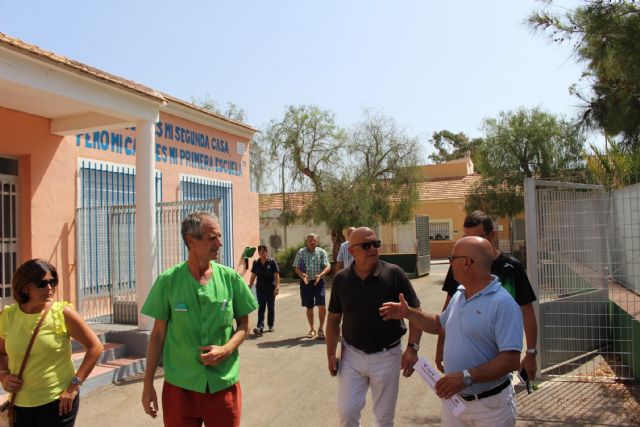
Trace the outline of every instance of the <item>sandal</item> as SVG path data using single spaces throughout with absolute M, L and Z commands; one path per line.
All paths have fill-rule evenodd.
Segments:
M 325 339 L 325 335 L 322 329 L 319 329 L 317 333 L 317 339 Z
M 311 329 L 313 330 L 310 330 L 308 334 L 307 333 L 306 338 L 313 338 L 317 335 L 316 334 L 315 330 Z

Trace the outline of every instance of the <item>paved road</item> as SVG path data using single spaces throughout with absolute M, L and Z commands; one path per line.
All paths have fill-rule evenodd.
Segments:
M 247 427 L 262 426 L 298 427 L 337 426 L 336 405 L 337 380 L 328 374 L 324 341 L 304 338 L 309 329 L 303 309 L 300 305 L 297 284 L 284 284 L 276 303 L 276 331 L 259 338 L 250 338 L 241 345 L 241 364 L 240 375 L 243 392 L 243 404 L 242 425 Z M 77 426 L 162 426 L 160 418 L 153 420 L 144 414 L 140 402 L 142 385 L 140 378 L 118 385 L 111 385 L 95 391 L 82 398 Z M 440 402 L 415 373 L 412 377 L 401 379 L 395 423 L 399 426 L 440 425 Z M 413 280 L 413 284 L 421 300 L 423 311 L 440 311 L 444 296 L 440 289 L 448 265 L 432 265 L 432 272 L 429 276 Z M 423 335 L 420 353 L 432 360 L 435 350 L 436 336 Z M 363 425 L 372 425 L 369 395 L 363 414 Z M 160 392 L 162 385 L 162 376 L 157 376 L 156 389 Z M 251 329 L 255 324 L 255 313 L 251 318 Z

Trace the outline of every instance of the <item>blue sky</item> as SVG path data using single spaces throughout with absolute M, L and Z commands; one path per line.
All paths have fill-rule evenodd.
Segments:
M 0 0 L 0 32 L 186 100 L 208 94 L 223 105 L 230 100 L 246 110 L 248 123 L 259 128 L 272 119 L 282 117 L 285 106 L 293 104 L 314 104 L 334 112 L 340 125 L 350 125 L 361 119 L 364 106 L 392 117 L 411 134 L 421 137 L 426 154 L 429 150 L 427 141 L 433 132 L 444 129 L 481 137 L 481 119 L 521 107 L 539 106 L 548 111 L 570 117 L 576 113 L 577 99 L 568 93 L 568 86 L 579 81 L 584 67 L 571 56 L 571 47 L 552 44 L 545 36 L 534 34 L 523 22 L 529 13 L 543 4 L 531 0 L 455 1 L 399 0 L 394 2 L 374 0 L 310 1 L 301 0 L 169 1 L 128 0 L 90 1 Z

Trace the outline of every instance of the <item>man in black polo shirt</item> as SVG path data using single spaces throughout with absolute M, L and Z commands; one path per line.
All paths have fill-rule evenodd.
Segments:
M 399 384 L 399 366 L 403 371 L 406 378 L 413 373 L 413 367 L 417 359 L 421 331 L 410 322 L 408 346 L 403 354 L 401 340 L 407 329 L 403 320 L 383 321 L 377 309 L 389 299 L 399 302 L 399 294 L 404 294 L 409 306 L 419 309 L 420 303 L 411 284 L 401 267 L 378 260 L 380 243 L 372 229 L 361 227 L 352 232 L 349 239 L 349 251 L 354 259 L 352 265 L 339 271 L 333 279 L 326 332 L 328 367 L 332 376 L 339 374 L 338 411 L 341 426 L 359 426 L 361 413 L 369 386 L 371 387 L 375 425 L 382 426 L 393 426 Z M 342 321 L 342 340 L 340 359 L 336 355 Z
M 262 336 L 264 329 L 264 319 L 265 311 L 268 307 L 268 325 L 270 333 L 274 331 L 275 311 L 275 298 L 279 291 L 280 281 L 279 268 L 275 260 L 269 257 L 266 245 L 258 245 L 258 252 L 259 258 L 253 261 L 249 286 L 251 289 L 257 278 L 256 292 L 258 303 L 259 304 L 257 326 L 253 331 L 255 335 Z

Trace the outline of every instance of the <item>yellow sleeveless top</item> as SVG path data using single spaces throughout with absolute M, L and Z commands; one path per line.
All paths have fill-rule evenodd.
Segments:
M 36 338 L 23 375 L 23 384 L 17 395 L 15 405 L 25 407 L 33 407 L 43 405 L 58 399 L 60 394 L 66 389 L 75 373 L 75 369 L 71 360 L 71 344 L 63 313 L 64 308 L 72 304 L 64 302 L 53 302 Z M 9 370 L 14 375 L 18 374 L 25 352 L 34 330 L 40 318 L 40 313 L 28 314 L 22 312 L 17 304 L 13 304 L 4 308 L 0 316 L 0 338 L 4 339 L 6 352 L 9 359 Z

